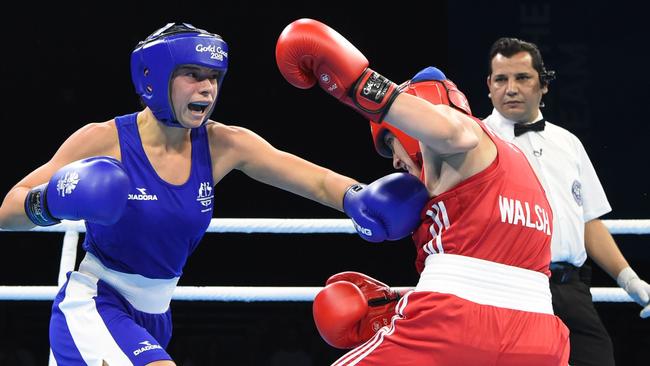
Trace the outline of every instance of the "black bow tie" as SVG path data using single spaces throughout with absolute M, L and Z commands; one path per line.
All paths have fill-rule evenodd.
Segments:
M 530 131 L 543 131 L 545 127 L 545 118 L 540 120 L 533 123 L 526 124 L 522 124 L 518 123 L 514 125 L 514 136 L 518 136 Z

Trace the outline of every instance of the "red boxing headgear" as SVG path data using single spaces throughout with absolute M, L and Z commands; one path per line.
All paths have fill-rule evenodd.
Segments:
M 466 114 L 471 115 L 471 110 L 466 97 L 450 79 L 442 80 L 429 80 L 407 81 L 399 87 L 400 91 L 417 96 L 428 101 L 433 104 L 446 104 Z M 421 167 L 422 163 L 421 151 L 418 140 L 411 137 L 399 129 L 384 121 L 378 122 L 370 121 L 371 132 L 374 144 L 377 151 L 381 156 L 388 158 L 392 158 L 392 149 L 385 144 L 384 137 L 389 130 L 402 145 L 413 161 Z

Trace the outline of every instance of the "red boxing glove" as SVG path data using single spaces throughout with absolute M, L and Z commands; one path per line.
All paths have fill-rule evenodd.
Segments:
M 323 23 L 310 19 L 299 19 L 288 25 L 281 34 L 276 45 L 276 61 L 280 71 L 286 80 L 294 86 L 304 89 L 311 88 L 317 81 L 323 89 L 344 103 L 352 107 L 368 119 L 381 122 L 399 92 L 397 85 L 369 68 L 367 59 L 359 50 L 340 34 Z
M 367 341 L 382 327 L 390 324 L 392 316 L 395 315 L 395 307 L 402 294 L 391 289 L 385 284 L 361 273 L 355 272 L 343 272 L 332 276 L 326 281 L 326 287 L 315 296 L 313 307 L 313 315 L 316 326 L 322 338 L 333 347 L 344 349 L 353 348 Z

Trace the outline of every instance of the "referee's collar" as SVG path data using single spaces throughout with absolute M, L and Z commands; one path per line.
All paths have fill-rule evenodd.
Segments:
M 490 116 L 491 123 L 496 129 L 499 134 L 511 140 L 515 138 L 514 131 L 514 125 L 518 123 L 511 120 L 502 115 L 495 107 Z M 538 113 L 534 121 L 538 121 L 544 118 L 541 111 L 538 109 Z M 543 131 L 536 131 L 540 136 L 544 137 Z

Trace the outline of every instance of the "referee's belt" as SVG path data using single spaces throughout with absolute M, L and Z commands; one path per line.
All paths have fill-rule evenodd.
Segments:
M 551 280 L 552 282 L 561 284 L 569 282 L 572 279 L 579 279 L 580 267 L 577 267 L 567 262 L 550 262 Z

